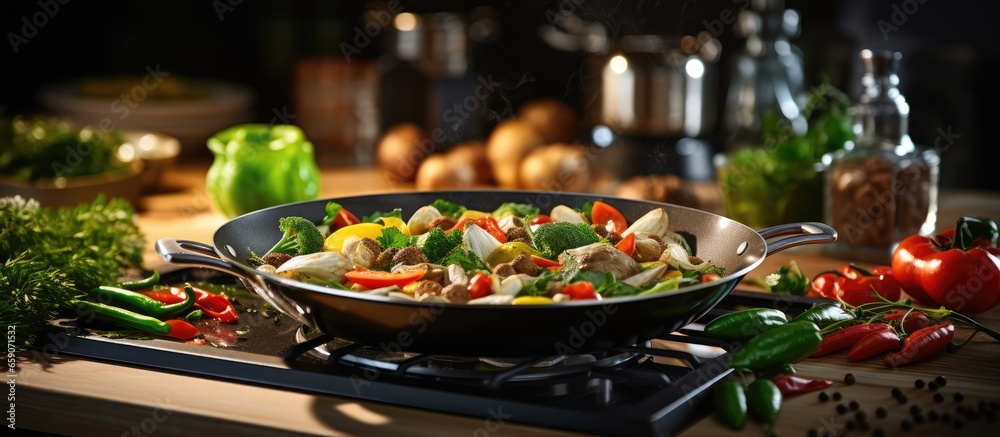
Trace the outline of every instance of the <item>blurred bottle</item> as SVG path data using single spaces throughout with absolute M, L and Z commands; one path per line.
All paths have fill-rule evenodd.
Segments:
M 861 79 L 862 91 L 852 111 L 855 139 L 846 151 L 833 156 L 828 171 L 826 210 L 828 222 L 837 229 L 842 238 L 829 248 L 835 252 L 844 252 L 855 258 L 869 259 L 875 262 L 887 262 L 899 241 L 912 234 L 933 232 L 935 226 L 938 176 L 940 160 L 936 150 L 915 147 L 908 134 L 909 105 L 899 91 L 898 64 L 901 56 L 898 52 L 865 50 L 860 53 L 864 71 Z
M 723 119 L 723 127 L 726 140 L 724 152 L 716 155 L 714 160 L 727 216 L 757 229 L 790 222 L 822 220 L 823 194 L 820 159 L 827 145 L 818 143 L 809 132 L 808 116 L 813 109 L 821 113 L 831 101 L 824 90 L 810 97 L 805 92 L 803 60 L 801 52 L 789 39 L 799 34 L 799 16 L 796 11 L 785 9 L 783 0 L 751 1 L 752 9 L 742 11 L 733 31 L 745 38 L 745 44 L 735 61 Z

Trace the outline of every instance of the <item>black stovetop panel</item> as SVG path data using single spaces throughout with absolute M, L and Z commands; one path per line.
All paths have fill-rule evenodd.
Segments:
M 698 323 L 647 344 L 590 355 L 563 358 L 545 357 L 495 360 L 420 354 L 390 353 L 310 333 L 286 317 L 245 316 L 242 312 L 237 341 L 228 347 L 189 344 L 173 340 L 111 338 L 89 333 L 72 336 L 60 348 L 63 353 L 112 362 L 273 387 L 391 404 L 485 418 L 487 414 L 501 414 L 523 424 L 605 435 L 671 435 L 704 415 L 712 385 L 731 371 L 725 366 L 729 345 L 703 336 Z M 760 293 L 735 291 L 700 321 L 704 322 L 741 306 L 768 306 L 776 303 Z M 207 269 L 193 268 L 164 273 L 163 283 L 196 282 L 233 282 L 230 278 Z M 782 297 L 781 308 L 792 312 L 810 307 L 819 300 Z M 253 296 L 238 297 L 241 306 L 257 308 Z M 675 350 L 685 343 L 695 344 L 690 351 Z M 312 350 L 321 345 L 322 353 Z

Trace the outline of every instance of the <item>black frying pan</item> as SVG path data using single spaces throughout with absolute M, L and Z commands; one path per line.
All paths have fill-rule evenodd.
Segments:
M 239 276 L 246 285 L 281 311 L 307 325 L 314 326 L 329 334 L 392 351 L 408 351 L 457 355 L 502 357 L 571 354 L 632 345 L 673 331 L 701 317 L 731 291 L 741 279 L 769 254 L 797 245 L 834 242 L 837 231 L 822 223 L 787 224 L 758 232 L 738 222 L 708 212 L 674 205 L 583 194 L 496 190 L 485 191 L 414 192 L 351 197 L 295 203 L 256 211 L 236 218 L 221 226 L 213 236 L 214 247 L 190 241 L 163 239 L 155 243 L 158 254 L 169 263 L 210 267 Z M 481 305 L 418 302 L 322 287 L 259 272 L 245 262 L 251 250 L 263 254 L 279 240 L 278 218 L 295 214 L 317 222 L 325 216 L 324 205 L 333 199 L 357 215 L 402 208 L 404 217 L 441 197 L 477 210 L 490 211 L 507 201 L 535 204 L 545 212 L 560 203 L 575 208 L 588 201 L 603 199 L 619 209 L 631 223 L 653 208 L 665 208 L 669 218 L 669 228 L 686 236 L 698 256 L 726 269 L 727 276 L 718 281 L 685 287 L 677 291 L 645 296 L 533 306 Z M 792 235 L 768 244 L 765 238 Z

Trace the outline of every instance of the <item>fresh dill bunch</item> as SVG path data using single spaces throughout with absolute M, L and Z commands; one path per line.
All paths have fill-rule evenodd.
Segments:
M 27 253 L 23 253 L 0 264 L 0 326 L 13 326 L 16 330 L 16 346 L 24 346 L 32 343 L 37 333 L 41 332 L 50 321 L 56 318 L 69 301 L 79 293 L 68 276 L 57 269 L 29 257 Z

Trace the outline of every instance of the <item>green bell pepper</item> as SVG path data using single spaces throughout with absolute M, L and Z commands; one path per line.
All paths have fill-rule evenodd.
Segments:
M 260 209 L 281 204 L 317 199 L 320 191 L 320 173 L 315 160 L 313 147 L 299 127 L 291 125 L 243 124 L 226 129 L 212 136 L 207 142 L 208 148 L 213 152 L 215 159 L 207 174 L 206 181 L 208 195 L 218 210 L 230 218 Z

